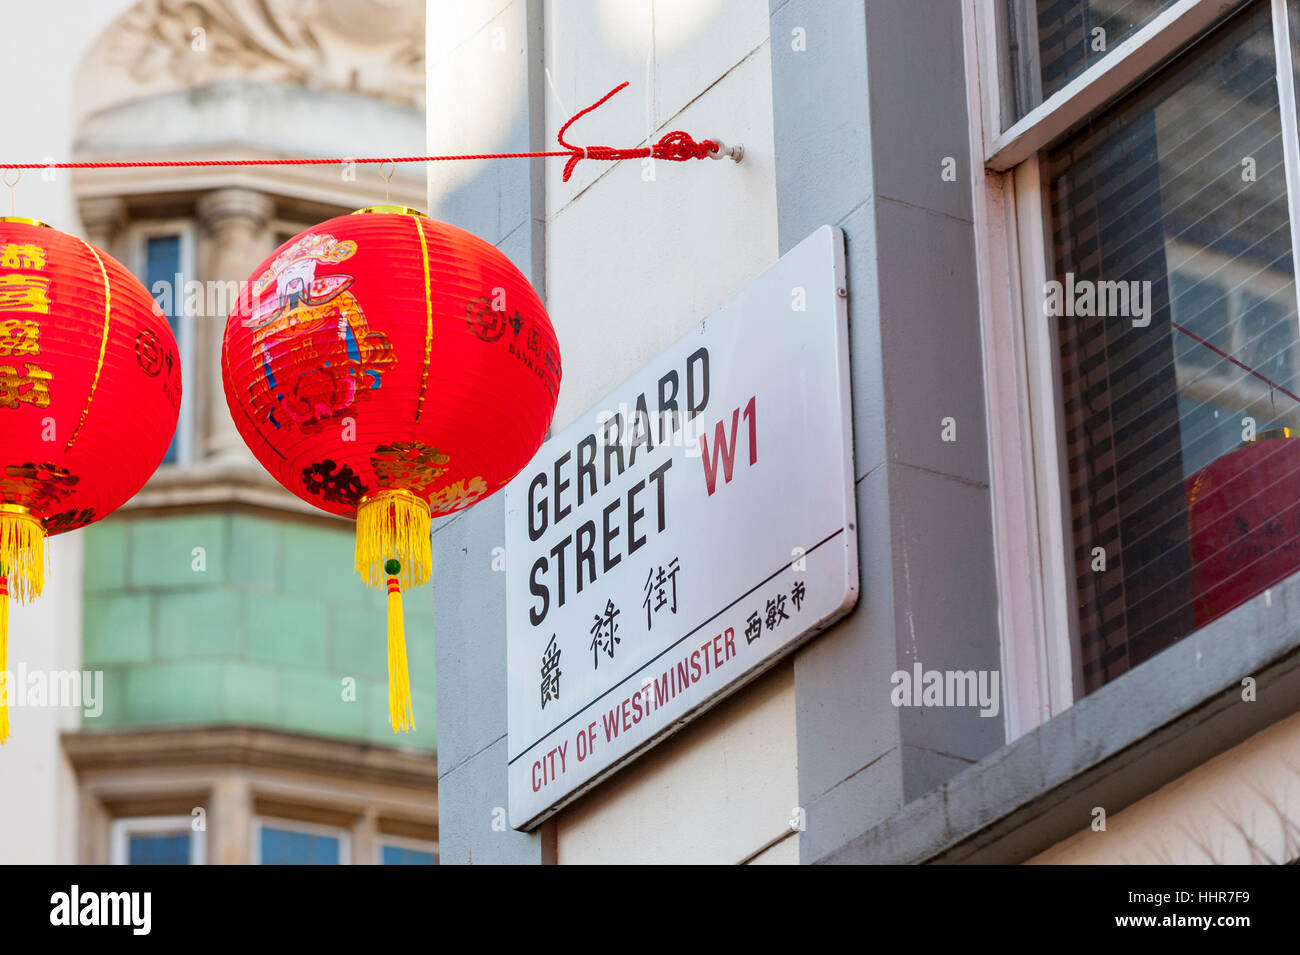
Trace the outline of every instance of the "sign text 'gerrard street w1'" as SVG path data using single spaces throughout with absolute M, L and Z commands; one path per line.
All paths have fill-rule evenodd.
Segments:
M 851 610 L 858 592 L 843 235 L 823 226 L 550 441 L 506 490 L 509 814 L 512 826 L 527 829 Z

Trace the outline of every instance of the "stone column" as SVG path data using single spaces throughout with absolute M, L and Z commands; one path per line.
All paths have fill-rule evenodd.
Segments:
M 350 863 L 354 865 L 371 865 L 378 863 L 379 842 L 378 813 L 374 807 L 367 807 L 352 828 L 351 853 Z
M 118 234 L 127 221 L 126 202 L 120 197 L 102 197 L 81 200 L 78 205 L 79 213 L 86 239 L 97 248 L 123 261 L 128 261 L 127 257 L 120 256 L 113 246 Z
M 197 214 L 208 248 L 202 276 L 206 283 L 245 281 L 275 246 L 270 224 L 274 209 L 274 202 L 265 194 L 248 189 L 228 188 L 214 191 L 203 196 L 197 204 Z M 208 315 L 204 307 L 195 318 L 195 406 L 195 458 L 212 462 L 250 462 L 251 457 L 236 429 L 227 407 L 222 388 L 220 358 L 226 315 Z M 226 295 L 228 305 L 233 306 L 234 298 Z
M 252 807 L 251 788 L 247 779 L 237 773 L 232 773 L 215 780 L 207 807 L 207 864 L 228 865 L 249 864 L 252 844 Z

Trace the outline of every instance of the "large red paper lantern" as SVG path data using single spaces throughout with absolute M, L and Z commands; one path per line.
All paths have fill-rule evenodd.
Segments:
M 1221 615 L 1300 570 L 1300 440 L 1285 429 L 1261 433 L 1256 440 L 1218 458 L 1186 480 L 1195 605 L 1195 622 L 1198 627 Z
M 237 428 L 259 461 L 287 489 L 322 510 L 357 520 L 356 570 L 369 586 L 389 590 L 390 720 L 395 731 L 413 728 L 400 608 L 399 590 L 426 582 L 431 571 L 430 518 L 455 512 L 502 488 L 537 453 L 554 415 L 561 375 L 557 338 L 537 293 L 503 253 L 477 237 L 405 207 L 381 206 L 330 219 L 288 241 L 259 266 L 226 326 L 222 365 L 225 392 Z
M 0 218 L 0 695 L 4 694 L 9 595 L 23 603 L 40 595 L 45 578 L 45 536 L 80 528 L 109 514 L 135 494 L 161 463 L 174 433 L 181 397 L 181 371 L 176 343 L 168 322 L 143 286 L 118 262 L 85 241 L 27 218 Z M 0 743 L 8 736 L 7 708 L 0 704 Z

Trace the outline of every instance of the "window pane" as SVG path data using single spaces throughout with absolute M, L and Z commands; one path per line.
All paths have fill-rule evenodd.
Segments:
M 146 244 L 146 287 L 159 303 L 168 319 L 175 337 L 180 340 L 178 313 L 184 290 L 183 282 L 178 280 L 181 270 L 180 260 L 181 240 L 177 234 L 148 237 Z M 178 434 L 174 434 L 163 462 L 176 462 L 178 453 Z M 165 283 L 165 290 L 156 283 Z
M 260 836 L 261 864 L 266 865 L 288 864 L 305 865 L 340 865 L 340 840 L 335 837 L 280 828 L 262 827 Z
M 382 848 L 381 858 L 383 865 L 432 865 L 437 863 L 437 856 L 431 851 L 423 851 L 385 844 Z
M 1007 40 L 1011 64 L 1010 90 L 1011 114 L 1003 124 L 1009 126 L 1094 64 L 1175 0 L 1005 0 Z
M 1300 453 L 1300 440 L 1276 429 L 1300 429 L 1296 302 L 1269 5 L 1258 1 L 1226 23 L 1151 82 L 1048 153 L 1056 283 L 1045 294 L 1048 315 L 1057 315 L 1084 692 L 1089 692 L 1300 568 L 1300 504 Z
M 144 833 L 130 835 L 128 845 L 128 865 L 188 865 L 191 861 L 190 857 L 191 837 L 189 832 L 175 833 Z

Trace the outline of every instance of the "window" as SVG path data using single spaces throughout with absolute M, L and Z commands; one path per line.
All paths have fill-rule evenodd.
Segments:
M 1080 610 L 1079 634 L 1083 692 L 1091 691 L 1283 577 L 1291 564 L 1266 557 L 1281 540 L 1250 557 L 1256 538 L 1290 510 L 1264 501 L 1270 490 L 1237 481 L 1231 455 L 1259 432 L 1300 424 L 1295 368 L 1296 302 L 1269 4 L 1259 3 L 1213 33 L 1159 76 L 1047 153 L 1054 269 L 1058 283 L 1098 296 L 1091 307 L 1052 309 L 1057 312 L 1074 559 Z M 1293 470 L 1279 459 L 1289 438 L 1261 458 L 1283 483 Z M 1101 300 L 1103 288 L 1129 292 L 1130 302 Z
M 299 822 L 269 819 L 262 819 L 255 822 L 253 860 L 256 865 L 338 865 L 347 864 L 348 837 L 346 831 Z
M 380 865 L 438 865 L 437 847 L 433 843 L 390 836 L 383 836 L 379 845 Z
M 972 97 L 972 144 L 993 173 L 975 192 L 986 352 L 999 580 L 1003 581 L 1002 631 L 1012 738 L 1300 569 L 1300 491 L 1300 334 L 1293 239 L 1300 222 L 1300 151 L 1295 64 L 1300 62 L 1300 0 L 968 0 L 966 23 L 979 94 Z M 1086 43 L 1096 26 L 1107 31 L 1104 50 Z
M 1011 55 L 1009 92 L 1011 100 L 1008 121 L 1018 120 L 1110 52 L 1163 9 L 1171 5 L 1173 0 L 1012 0 L 999 0 L 1005 4 L 1005 27 L 1008 49 Z
M 198 865 L 204 863 L 204 833 L 193 830 L 191 816 L 163 816 L 119 819 L 113 822 L 111 830 L 111 856 L 113 864 L 124 865 Z
M 183 391 L 176 432 L 164 458 L 163 464 L 188 463 L 192 458 L 191 396 L 193 392 L 192 361 L 195 296 L 199 295 L 193 264 L 192 226 L 186 221 L 138 223 L 130 230 L 129 239 L 133 254 L 133 269 L 167 317 L 177 342 L 182 367 Z M 197 304 L 201 310 L 206 300 L 199 298 Z
M 181 337 L 178 319 L 179 309 L 175 300 L 176 290 L 184 285 L 176 281 L 181 274 L 181 237 L 177 234 L 148 236 L 145 240 L 145 284 L 166 315 L 178 342 Z M 178 458 L 178 428 L 164 457 L 165 463 L 175 463 Z M 162 294 L 162 288 L 172 289 L 170 294 Z

